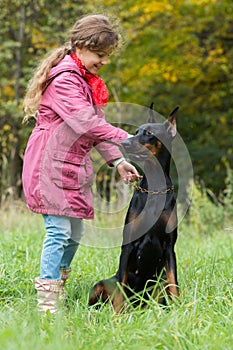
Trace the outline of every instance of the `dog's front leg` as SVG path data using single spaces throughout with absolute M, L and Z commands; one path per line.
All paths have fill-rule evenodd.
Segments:
M 127 283 L 128 277 L 129 261 L 130 255 L 133 249 L 131 245 L 132 244 L 128 244 L 124 246 L 123 246 L 121 251 L 119 269 L 116 275 L 118 281 L 120 285 L 120 289 L 118 286 L 114 293 L 113 302 L 112 300 L 114 310 L 118 313 L 122 310 L 125 298 L 123 292 Z
M 170 298 L 172 299 L 179 296 L 178 282 L 177 279 L 177 270 L 176 257 L 173 245 L 169 245 L 167 248 L 166 255 L 166 261 L 165 266 L 166 274 L 168 285 L 168 289 L 167 291 Z

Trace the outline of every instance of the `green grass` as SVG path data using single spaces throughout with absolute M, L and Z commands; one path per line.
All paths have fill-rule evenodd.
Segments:
M 189 222 L 184 220 L 180 225 L 176 249 L 178 261 L 178 274 L 181 291 L 180 301 L 163 308 L 151 300 L 146 310 L 130 309 L 119 315 L 115 315 L 110 305 L 105 306 L 97 310 L 87 307 L 88 292 L 90 287 L 101 278 L 111 276 L 117 267 L 120 248 L 105 249 L 93 248 L 81 245 L 73 263 L 73 273 L 66 287 L 69 298 L 69 308 L 63 307 L 57 315 L 42 317 L 36 310 L 36 296 L 33 283 L 34 278 L 38 275 L 40 254 L 44 235 L 44 229 L 41 217 L 28 212 L 20 205 L 1 212 L 0 279 L 0 348 L 8 350 L 43 349 L 57 350 L 90 349 L 122 349 L 126 350 L 177 349 L 214 349 L 233 349 L 233 287 L 232 282 L 233 234 L 231 221 L 226 222 L 222 221 L 222 207 L 219 223 L 203 215 L 206 205 L 202 200 L 201 208 L 195 207 Z

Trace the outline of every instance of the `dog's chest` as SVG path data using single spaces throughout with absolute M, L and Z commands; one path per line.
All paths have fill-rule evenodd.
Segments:
M 132 254 L 131 260 L 129 268 L 129 275 L 133 281 L 135 285 L 136 289 L 146 282 L 146 280 L 151 279 L 156 279 L 160 273 L 163 268 L 165 263 L 164 260 L 164 250 L 163 243 L 156 237 L 154 238 L 147 235 L 138 243 L 135 244 L 135 248 Z M 129 280 L 130 283 L 130 277 Z

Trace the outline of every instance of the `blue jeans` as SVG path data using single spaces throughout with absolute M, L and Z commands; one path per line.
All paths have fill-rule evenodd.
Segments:
M 60 270 L 65 269 L 70 269 L 70 265 L 79 245 L 81 238 L 83 234 L 84 227 L 82 219 L 63 216 L 47 215 L 43 215 L 44 220 L 46 229 L 46 236 L 44 241 L 42 253 L 41 257 L 40 278 L 50 280 L 60 280 Z

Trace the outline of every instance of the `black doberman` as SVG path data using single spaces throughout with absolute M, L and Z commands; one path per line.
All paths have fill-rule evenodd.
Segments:
M 134 162 L 143 161 L 143 176 L 135 190 L 129 206 L 125 221 L 119 266 L 117 273 L 112 277 L 106 280 L 102 280 L 93 287 L 90 293 L 89 305 L 93 305 L 100 301 L 111 300 L 116 313 L 120 310 L 125 302 L 125 298 L 132 300 L 133 304 L 137 305 L 135 294 L 143 293 L 144 300 L 158 295 L 158 280 L 162 277 L 165 281 L 165 290 L 170 298 L 178 297 L 179 293 L 177 278 L 176 256 L 174 249 L 177 238 L 177 223 L 176 202 L 171 179 L 169 174 L 172 145 L 172 141 L 176 134 L 176 113 L 179 107 L 177 106 L 165 122 L 156 123 L 154 113 L 151 108 L 148 123 L 139 127 L 135 136 L 125 140 L 122 144 L 130 160 Z

